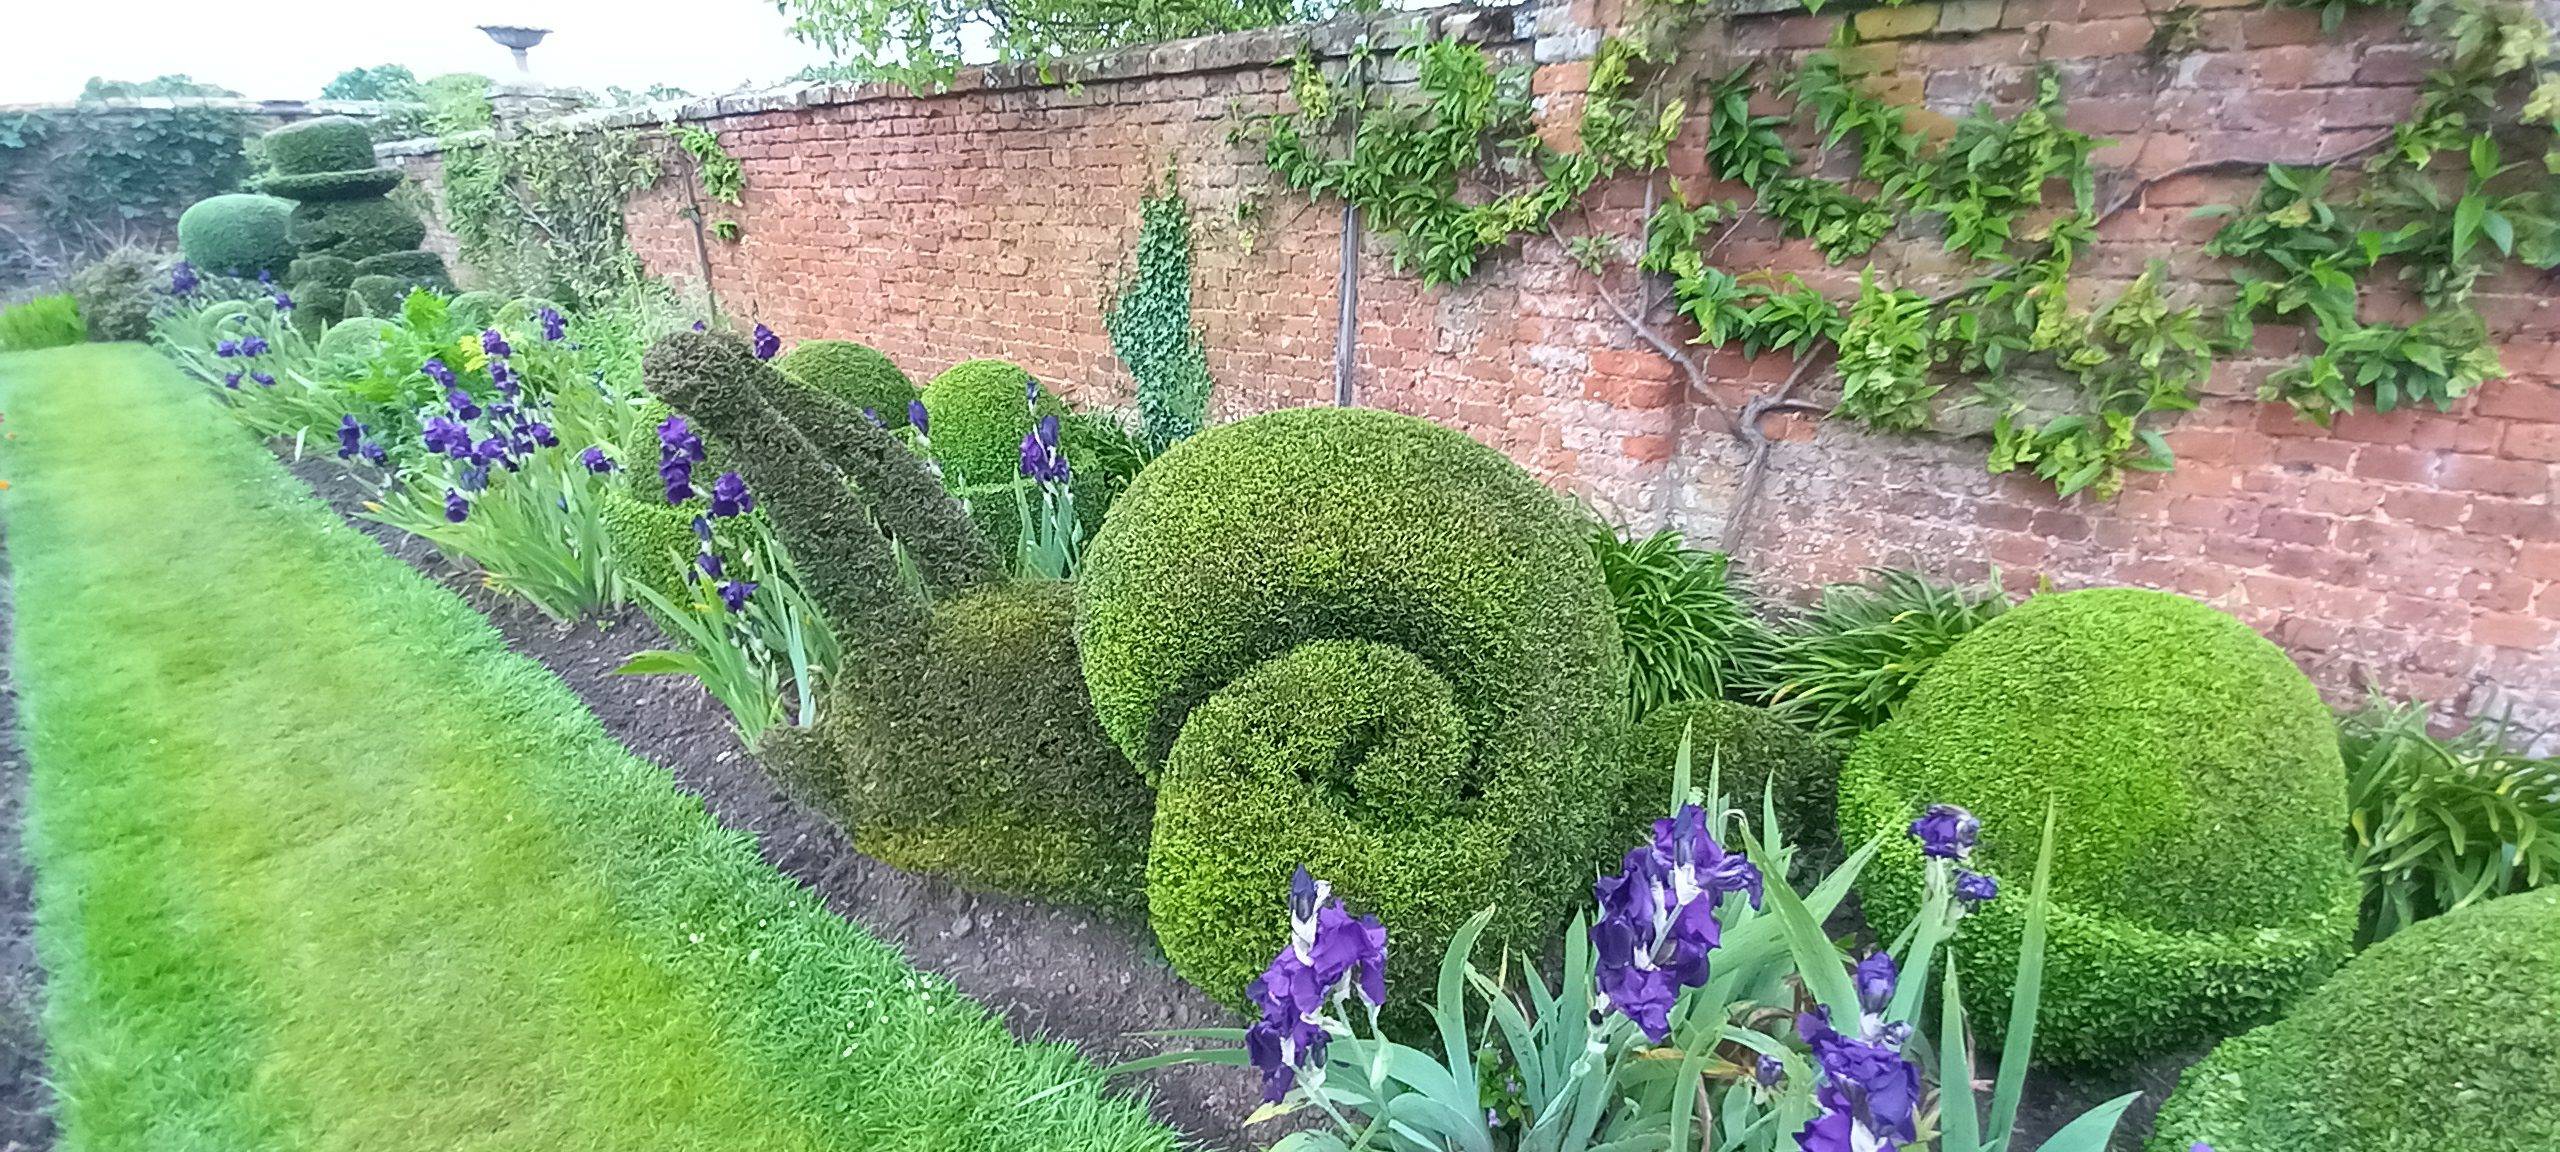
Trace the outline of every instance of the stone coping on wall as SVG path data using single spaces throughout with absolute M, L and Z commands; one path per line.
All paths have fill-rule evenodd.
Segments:
M 234 111 L 254 115 L 282 117 L 341 115 L 356 117 L 377 117 L 404 105 L 391 101 L 258 99 L 226 97 L 119 97 L 110 99 L 0 103 L 0 115 L 44 113 L 100 114 L 131 111 L 204 110 Z
M 1342 58 L 1364 44 L 1372 50 L 1392 51 L 1429 38 L 1462 38 L 1491 47 L 1518 47 L 1539 40 L 1536 18 L 1541 6 L 1533 0 L 1451 6 L 1415 11 L 1344 17 L 1322 23 L 1288 25 L 1177 40 L 1043 62 L 1025 62 L 964 68 L 943 88 L 921 92 L 893 82 L 809 83 L 749 92 L 586 111 L 516 126 L 516 131 L 530 133 L 597 131 L 871 102 L 1060 87 L 1123 80 L 1265 69 L 1305 49 L 1327 59 Z M 450 143 L 481 143 L 495 137 L 490 129 L 450 136 L 378 143 L 376 154 L 385 158 L 438 155 Z M 1746 0 L 1792 6 L 1797 0 Z M 1544 8 L 1560 15 L 1562 4 Z

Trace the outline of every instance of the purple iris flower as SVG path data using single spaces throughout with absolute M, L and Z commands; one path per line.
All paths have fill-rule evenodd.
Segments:
M 703 545 L 707 546 L 711 544 L 713 539 L 713 531 L 711 523 L 707 516 L 697 515 L 692 518 L 691 525 L 692 532 Z
M 1598 959 L 1594 974 L 1599 997 L 1595 1010 L 1626 1015 L 1656 1044 L 1669 1036 L 1668 1015 L 1682 989 L 1703 986 L 1709 979 L 1709 953 L 1721 942 L 1716 908 L 1726 894 L 1744 894 L 1756 908 L 1762 899 L 1763 883 L 1759 870 L 1742 857 L 1725 851 L 1715 840 L 1703 808 L 1688 804 L 1672 817 L 1656 821 L 1653 842 L 1629 850 L 1617 875 L 1602 878 L 1594 887 L 1601 914 L 1589 932 Z
M 225 338 L 217 342 L 215 349 L 215 355 L 220 358 L 232 358 L 241 355 L 241 342 L 235 338 Z
M 755 357 L 760 360 L 770 360 L 780 352 L 780 342 L 778 337 L 769 327 L 759 322 L 752 329 L 752 350 Z
M 1980 823 L 1969 811 L 1953 805 L 1937 804 L 1930 807 L 1909 825 L 1909 835 L 1920 841 L 1925 856 L 1960 861 L 1967 860 L 1979 837 Z
M 467 519 L 469 507 L 468 501 L 456 490 L 449 488 L 445 494 L 444 503 L 445 518 L 450 522 L 457 524 L 462 523 Z
M 456 385 L 456 377 L 452 370 L 438 358 L 430 358 L 421 365 L 420 371 L 440 387 L 452 390 Z
M 704 332 L 708 330 L 705 321 L 697 320 L 691 324 L 691 330 L 695 332 Z
M 1330 897 L 1330 887 L 1299 867 L 1292 876 L 1290 896 L 1290 939 L 1247 990 L 1261 1015 L 1246 1033 L 1249 1062 L 1262 1071 L 1265 1100 L 1275 1102 L 1285 1096 L 1300 1070 L 1320 1064 L 1332 1035 L 1326 1027 L 1327 1008 L 1352 988 L 1373 1011 L 1385 998 L 1386 930 L 1375 917 L 1355 917 Z
M 601 446 L 589 446 L 579 456 L 580 463 L 591 473 L 602 474 L 615 470 L 616 465 Z
M 692 432 L 681 415 L 669 417 L 658 429 L 661 451 L 660 475 L 668 504 L 681 504 L 695 494 L 691 484 L 691 467 L 705 457 L 705 448 L 699 437 Z
M 749 598 L 758 587 L 757 582 L 732 580 L 720 583 L 717 587 L 717 591 L 724 604 L 731 613 L 743 612 Z
M 271 374 L 259 369 L 250 373 L 250 379 L 262 387 L 272 387 L 276 382 L 276 378 Z
M 1880 1016 L 1892 1002 L 1898 980 L 1897 968 L 1891 956 L 1882 950 L 1870 954 L 1857 964 L 1854 971 L 1853 982 L 1862 1011 L 1869 1016 Z
M 261 269 L 258 274 L 257 279 L 261 285 L 268 285 L 272 283 L 272 274 L 271 270 Z
M 383 465 L 387 462 L 387 452 L 381 443 L 372 439 L 365 439 L 359 446 L 359 454 L 368 461 L 378 466 Z
M 468 465 L 461 471 L 458 483 L 465 491 L 478 492 L 486 489 L 489 475 L 489 465 L 485 462 L 475 462 Z
M 1782 1082 L 1784 1074 L 1784 1064 L 1776 1057 L 1763 1052 L 1758 1056 L 1754 1070 L 1754 1079 L 1757 1086 L 1764 1091 L 1774 1089 Z
M 462 420 L 472 420 L 482 415 L 482 410 L 466 392 L 457 387 L 449 390 L 446 399 L 449 408 Z
M 342 415 L 341 424 L 338 429 L 339 448 L 337 454 L 340 459 L 351 459 L 356 455 L 367 431 L 367 427 L 359 422 L 351 415 Z
M 259 357 L 269 351 L 269 343 L 263 336 L 252 333 L 241 338 L 239 345 L 239 354 L 245 357 Z
M 1019 454 L 1019 470 L 1022 475 L 1039 483 L 1062 483 L 1070 480 L 1070 467 L 1059 444 L 1060 424 L 1055 415 L 1042 418 L 1022 441 Z
M 227 372 L 224 378 L 225 387 L 234 390 L 239 389 L 243 374 L 237 371 Z
M 472 443 L 468 429 L 458 422 L 445 416 L 434 416 L 427 419 L 423 428 L 422 442 L 429 451 L 459 459 L 468 456 L 472 450 Z
M 1822 1079 L 1815 1096 L 1823 1110 L 1796 1137 L 1801 1152 L 1869 1152 L 1897 1147 L 1917 1139 L 1916 1114 L 1922 1093 L 1919 1071 L 1902 1055 L 1898 1034 L 1858 1040 L 1833 1029 L 1826 1008 L 1798 1016 L 1798 1032 L 1810 1048 Z
M 198 289 L 200 282 L 198 274 L 189 261 L 181 260 L 171 268 L 169 290 L 171 294 L 182 297 L 190 296 Z
M 724 562 L 717 553 L 705 550 L 697 555 L 697 566 L 705 577 L 716 580 L 724 575 Z
M 876 406 L 865 406 L 862 410 L 863 417 L 876 428 L 885 428 L 885 424 Z
M 1036 410 L 1040 394 L 1040 385 L 1036 378 L 1026 379 L 1025 391 L 1027 404 Z
M 752 510 L 754 503 L 743 479 L 733 470 L 722 473 L 712 484 L 710 512 L 714 518 L 733 517 Z
M 527 434 L 536 445 L 546 448 L 556 446 L 559 442 L 553 429 L 545 423 L 537 421 L 527 425 Z
M 279 290 L 273 295 L 273 304 L 276 311 L 280 313 L 289 312 L 295 307 L 295 302 L 287 292 Z
M 1988 875 L 1960 868 L 1956 872 L 1953 888 L 1954 895 L 1960 902 L 1969 907 L 1981 905 L 1996 898 L 1999 888 L 1996 879 Z
M 483 331 L 481 335 L 481 345 L 486 355 L 495 358 L 503 358 L 512 355 L 512 349 L 498 330 L 491 328 Z
M 493 382 L 502 393 L 512 397 L 522 391 L 516 374 L 504 360 L 492 360 L 488 366 Z
M 566 337 L 566 320 L 564 315 L 554 308 L 546 306 L 538 310 L 535 317 L 540 326 L 542 337 L 546 342 L 558 342 Z
M 910 423 L 919 435 L 927 435 L 929 423 L 927 410 L 920 399 L 909 401 L 908 414 Z

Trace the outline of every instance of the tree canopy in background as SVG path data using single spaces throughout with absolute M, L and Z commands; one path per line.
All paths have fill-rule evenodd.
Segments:
M 778 8 L 793 19 L 793 36 L 835 56 L 837 67 L 816 71 L 825 75 L 863 79 L 882 78 L 921 84 L 944 82 L 963 63 L 1027 60 L 1329 17 L 1343 11 L 1376 9 L 1377 0 L 774 0 Z
M 404 65 L 387 64 L 378 66 L 351 68 L 343 71 L 325 85 L 321 92 L 322 99 L 377 101 L 412 101 L 420 99 L 421 85 L 417 76 Z

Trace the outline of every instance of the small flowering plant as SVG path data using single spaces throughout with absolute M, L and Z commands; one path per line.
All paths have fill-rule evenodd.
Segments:
M 1026 576 L 1055 580 L 1072 578 L 1080 559 L 1082 542 L 1071 481 L 1073 475 L 1061 442 L 1061 423 L 1058 415 L 1040 415 L 1021 443 L 1019 455 L 1019 482 L 1012 487 L 1020 529 L 1017 546 L 1016 570 Z M 1029 385 L 1032 407 L 1037 413 L 1037 381 Z
M 1980 826 L 1959 808 L 1931 807 L 1909 830 L 1935 862 L 1923 915 L 1894 945 L 1847 961 L 1821 926 L 1884 843 L 1871 841 L 1806 894 L 1789 889 L 1773 796 L 1763 796 L 1758 824 L 1721 808 L 1714 769 L 1703 796 L 1692 793 L 1686 740 L 1674 768 L 1674 810 L 1595 887 L 1597 915 L 1579 918 L 1566 938 L 1559 980 L 1551 985 L 1524 960 L 1489 975 L 1471 962 L 1490 910 L 1470 920 L 1442 954 L 1427 1046 L 1410 1046 L 1377 1028 L 1384 989 L 1366 981 L 1371 956 L 1382 972 L 1387 931 L 1355 916 L 1302 870 L 1293 889 L 1290 942 L 1251 991 L 1260 1016 L 1249 1028 L 1190 1030 L 1172 1035 L 1233 1042 L 1236 1048 L 1168 1053 L 1119 1066 L 1119 1072 L 1194 1061 L 1249 1065 L 1260 1071 L 1267 1103 L 1254 1119 L 1312 1110 L 1327 1123 L 1286 1136 L 1273 1152 L 1688 1152 L 1988 1152 L 2009 1149 L 2033 1042 L 2052 855 L 2050 820 L 2030 901 L 2012 1013 L 1985 1115 L 1953 961 L 1945 961 L 1933 1044 L 1921 1023 L 1934 960 L 1972 905 L 1998 897 L 1996 881 L 1965 868 Z M 2037 1152 L 2104 1152 L 2131 1094 L 2096 1108 L 2055 1132 Z M 1482 1015 L 1470 1021 L 1469 991 Z

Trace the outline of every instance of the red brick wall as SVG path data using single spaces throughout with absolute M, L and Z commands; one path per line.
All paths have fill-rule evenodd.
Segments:
M 2560 326 L 2535 281 L 2492 285 L 2481 298 L 2512 374 L 2448 413 L 2359 414 L 2323 431 L 2253 397 L 2292 333 L 2265 329 L 2258 357 L 2219 364 L 2200 409 L 2175 421 L 2176 472 L 2136 478 L 2115 502 L 2061 501 L 2034 479 L 1986 475 L 1981 441 L 1866 436 L 1844 425 L 1779 418 L 1766 493 L 1744 536 L 1743 561 L 1765 588 L 1790 593 L 1882 563 L 1971 577 L 1995 565 L 2012 585 L 2130 583 L 2180 590 L 2234 611 L 2286 646 L 2341 698 L 2369 683 L 2472 711 L 2513 705 L 2518 719 L 2545 730 L 2560 721 L 2560 522 L 2552 497 L 2560 446 Z M 746 170 L 737 243 L 711 242 L 712 283 L 726 309 L 794 337 L 844 337 L 875 343 L 921 380 L 963 358 L 1005 356 L 1091 404 L 1129 395 L 1101 324 L 1115 270 L 1134 244 L 1141 190 L 1171 168 L 1196 213 L 1198 306 L 1224 414 L 1330 400 L 1340 210 L 1279 188 L 1251 148 L 1229 143 L 1230 113 L 1280 109 L 1292 36 L 1264 33 L 1161 48 L 1112 61 L 1075 87 L 974 78 L 931 98 L 846 90 L 771 109 L 697 109 Z M 1729 414 L 1787 372 L 1781 359 L 1708 355 L 1714 395 L 1685 397 L 1669 362 L 1642 348 L 1551 241 L 1534 239 L 1458 288 L 1428 290 L 1394 271 L 1373 236 L 1360 269 L 1360 401 L 1458 425 L 1616 517 L 1712 540 L 1722 531 L 1744 457 Z M 2145 174 L 2218 157 L 2307 161 L 2368 139 L 2407 109 L 2428 58 L 2388 17 L 2368 14 L 2324 35 L 2314 14 L 2203 0 L 2195 51 L 2152 59 L 2153 0 L 1956 0 L 1862 14 L 1886 93 L 1949 115 L 2026 95 L 2037 59 L 2059 61 L 2075 127 L 2115 139 L 2099 160 Z M 2178 178 L 2108 222 L 2079 279 L 2108 292 L 2159 255 L 2183 282 L 2223 275 L 2201 249 L 2214 224 L 2188 217 L 2194 205 L 2245 198 L 2253 179 Z M 1481 16 L 1499 53 L 1542 61 L 1535 79 L 1550 116 L 1568 130 L 1597 28 L 1615 17 L 1585 1 L 1563 9 Z M 631 205 L 631 240 L 654 272 L 690 282 L 701 272 L 680 186 L 671 180 Z M 1841 15 L 1736 16 L 1722 52 L 1777 62 L 1827 42 Z M 1743 232 L 1716 259 L 1727 268 L 1789 267 L 1828 287 L 1855 283 L 1808 252 Z M 1944 263 L 1928 242 L 1878 250 L 1915 283 Z M 1693 197 L 1704 184 L 1700 122 L 1673 149 Z M 1639 190 L 1609 189 L 1602 220 L 1630 230 Z

